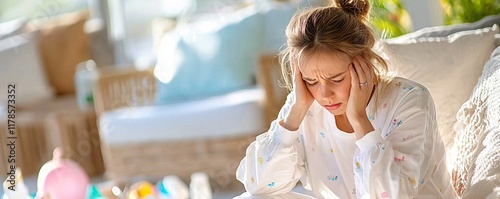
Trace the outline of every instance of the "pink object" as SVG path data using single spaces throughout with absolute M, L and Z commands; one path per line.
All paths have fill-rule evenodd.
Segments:
M 53 153 L 53 159 L 43 165 L 39 172 L 37 182 L 37 193 L 35 199 L 41 199 L 45 198 L 56 199 L 85 199 L 86 195 L 87 187 L 89 183 L 89 178 L 83 169 L 76 163 L 68 159 L 62 159 L 62 152 L 60 148 L 56 148 Z

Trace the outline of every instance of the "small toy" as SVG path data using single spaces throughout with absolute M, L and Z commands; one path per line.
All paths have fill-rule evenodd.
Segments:
M 178 177 L 174 175 L 170 175 L 163 178 L 162 180 L 158 181 L 156 187 L 159 193 L 160 199 L 188 199 L 189 197 L 189 190 L 186 184 Z
M 128 199 L 158 199 L 158 193 L 154 185 L 146 181 L 142 181 L 136 183 L 131 186 L 130 191 L 128 195 Z
M 62 150 L 59 148 L 55 148 L 53 154 L 53 159 L 45 163 L 41 168 L 38 175 L 37 184 L 37 193 L 35 199 L 85 199 L 88 185 L 89 183 L 89 178 L 83 169 L 76 163 L 68 159 L 62 159 Z
M 29 194 L 28 188 L 27 187 L 24 183 L 21 170 L 18 166 L 15 170 L 15 173 L 8 173 L 7 179 L 4 181 L 3 186 L 4 192 L 3 199 L 32 199 L 32 198 Z
M 87 199 L 105 199 L 107 198 L 103 196 L 95 185 L 89 185 L 87 195 Z
M 191 175 L 190 190 L 190 195 L 191 199 L 212 199 L 212 193 L 211 188 L 209 182 L 209 178 L 207 174 L 203 172 L 196 172 Z M 274 187 L 274 183 L 273 181 L 273 185 Z

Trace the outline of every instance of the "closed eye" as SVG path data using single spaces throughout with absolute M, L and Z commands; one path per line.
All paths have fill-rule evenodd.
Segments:
M 316 85 L 318 83 L 316 82 L 310 82 L 306 81 L 306 84 L 310 86 Z
M 331 81 L 335 83 L 339 83 L 343 81 L 345 78 L 341 78 L 343 79 L 337 80 L 331 79 Z

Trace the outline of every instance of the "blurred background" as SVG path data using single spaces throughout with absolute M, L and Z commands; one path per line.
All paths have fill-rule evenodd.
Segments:
M 318 0 L 72 0 L 0 0 L 0 116 L 1 120 L 0 179 L 6 179 L 9 168 L 8 155 L 15 153 L 17 167 L 21 168 L 31 193 L 36 192 L 36 179 L 41 166 L 52 158 L 52 150 L 61 146 L 63 157 L 77 162 L 103 193 L 115 186 L 123 191 L 139 181 L 155 182 L 168 175 L 177 175 L 188 185 L 193 173 L 200 171 L 207 173 L 215 198 L 229 198 L 243 191 L 242 185 L 236 182 L 234 173 L 249 143 L 268 128 L 282 104 L 287 91 L 279 86 L 279 67 L 275 56 L 286 41 L 284 31 L 291 17 L 297 10 L 326 5 L 330 1 Z M 373 0 L 370 24 L 380 38 L 384 39 L 396 37 L 426 27 L 472 22 L 500 12 L 500 3 L 495 0 L 470 1 L 462 0 Z M 7 85 L 15 84 L 15 123 L 16 147 L 14 152 L 8 146 L 7 123 L 8 113 Z

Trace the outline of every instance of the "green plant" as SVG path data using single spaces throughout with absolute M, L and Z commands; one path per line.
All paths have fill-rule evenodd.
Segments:
M 407 33 L 412 30 L 410 17 L 403 4 L 400 0 L 371 0 L 372 7 L 370 19 L 371 25 L 375 32 L 382 38 L 390 38 L 399 36 Z
M 473 22 L 481 19 L 486 16 L 491 15 L 500 14 L 500 0 L 441 0 L 441 4 L 443 8 L 445 15 L 445 24 L 450 25 L 450 24 L 459 23 Z

